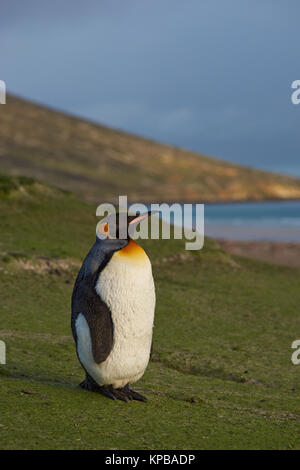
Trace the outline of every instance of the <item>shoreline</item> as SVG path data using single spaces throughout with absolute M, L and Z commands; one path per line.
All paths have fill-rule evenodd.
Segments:
M 263 241 L 219 239 L 214 238 L 216 242 L 220 245 L 220 247 L 231 254 L 267 262 L 274 264 L 300 268 L 300 242 Z
M 266 199 L 254 199 L 230 200 L 212 201 L 202 202 L 207 205 L 214 204 L 212 205 L 225 204 L 223 205 L 230 204 L 255 204 L 281 202 L 299 202 L 300 198 L 270 198 Z
M 234 200 L 229 199 L 215 200 L 214 199 L 208 200 L 197 200 L 196 202 L 194 198 L 181 199 L 180 201 L 176 200 L 167 200 L 154 201 L 149 201 L 142 200 L 138 202 L 147 206 L 153 204 L 166 204 L 170 205 L 175 204 L 197 204 L 214 205 L 225 204 L 223 205 L 238 204 L 256 203 L 259 204 L 263 203 L 286 202 L 300 202 L 300 197 L 290 198 L 292 197 L 286 198 L 282 198 L 278 197 L 270 198 L 269 197 L 265 199 L 232 199 Z M 128 205 L 135 204 L 136 202 L 128 200 Z M 112 202 L 110 201 L 111 204 L 115 204 Z M 119 202 L 114 203 L 116 204 Z

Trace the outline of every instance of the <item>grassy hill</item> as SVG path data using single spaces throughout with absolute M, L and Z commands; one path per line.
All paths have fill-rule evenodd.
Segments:
M 255 200 L 279 198 L 300 198 L 300 180 L 247 168 L 170 146 L 164 145 L 66 115 L 12 96 L 8 96 L 6 105 L 0 107 L 0 169 L 14 175 L 33 176 L 44 182 L 72 191 L 83 200 L 92 202 L 115 201 L 119 194 L 128 194 L 130 201 L 149 202 L 171 201 L 194 202 L 233 200 Z
M 154 355 L 146 373 L 136 387 L 149 398 L 148 404 L 113 402 L 102 396 L 81 390 L 77 387 L 84 374 L 77 360 L 70 330 L 70 296 L 77 271 L 95 236 L 95 208 L 64 192 L 45 186 L 31 179 L 0 177 L 0 206 L 1 224 L 0 247 L 0 338 L 7 344 L 7 365 L 0 365 L 0 448 L 5 449 L 142 449 L 178 449 L 299 448 L 300 430 L 300 367 L 291 364 L 291 343 L 300 335 L 300 269 L 277 266 L 228 255 L 211 240 L 207 239 L 203 250 L 196 253 L 185 253 L 183 240 L 158 240 L 143 242 L 152 261 L 157 293 L 157 304 L 154 334 Z

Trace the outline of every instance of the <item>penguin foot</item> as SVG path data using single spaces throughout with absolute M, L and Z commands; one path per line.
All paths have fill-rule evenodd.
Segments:
M 113 400 L 115 400 L 118 398 L 115 395 L 113 390 L 111 386 L 102 386 L 100 387 L 99 388 L 99 393 L 101 393 L 105 396 Z
M 99 391 L 110 398 L 114 400 L 118 399 L 119 400 L 127 402 L 135 400 L 145 402 L 147 401 L 147 398 L 135 391 L 130 389 L 128 383 L 125 387 L 121 388 L 114 388 L 111 386 L 112 385 L 99 387 L 100 389 Z
M 107 385 L 99 386 L 87 373 L 85 380 L 80 383 L 79 385 L 82 389 L 93 392 L 100 393 L 105 396 L 113 400 L 121 400 L 127 402 L 134 400 L 145 402 L 147 401 L 147 398 L 135 391 L 129 388 L 129 384 L 122 388 L 113 388 L 112 385 Z
M 115 399 L 118 399 L 127 402 L 129 402 L 131 399 L 127 394 L 123 387 L 118 389 L 111 388 L 110 392 L 114 395 Z
M 105 396 L 113 400 L 116 400 L 117 398 L 113 392 L 113 390 L 111 386 L 99 386 L 91 377 L 87 375 L 85 380 L 80 383 L 79 385 L 82 389 L 93 392 L 98 393 L 100 393 Z
M 126 393 L 129 400 L 134 400 L 138 401 L 147 402 L 147 398 L 142 395 L 139 393 L 131 389 L 130 388 L 128 383 L 123 389 Z
M 85 390 L 95 392 L 99 392 L 99 393 L 101 392 L 100 388 L 102 388 L 88 376 L 86 376 L 86 379 L 82 381 L 78 386 Z
M 114 399 L 118 399 L 127 402 L 135 400 L 145 402 L 147 401 L 147 398 L 143 396 L 137 392 L 129 388 L 129 384 L 128 384 L 124 387 L 115 389 L 110 386 L 108 389 L 109 389 L 109 393 L 113 395 Z
M 96 391 L 113 400 L 117 400 L 117 399 L 122 401 L 129 402 L 131 399 L 128 395 L 124 390 L 125 389 L 115 389 L 110 385 L 105 385 L 100 387 Z
M 105 396 L 113 400 L 117 400 L 118 399 L 126 402 L 130 401 L 130 399 L 127 395 L 125 391 L 122 389 L 114 389 L 111 385 L 107 385 L 99 386 L 91 377 L 87 376 L 86 379 L 79 384 L 80 387 L 85 390 L 97 393 L 100 393 Z

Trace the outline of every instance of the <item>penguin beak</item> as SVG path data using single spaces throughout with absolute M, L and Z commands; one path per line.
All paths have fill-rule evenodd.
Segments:
M 133 224 L 137 225 L 139 223 L 147 217 L 152 215 L 156 213 L 158 213 L 158 211 L 148 211 L 144 213 L 139 215 L 129 222 L 129 225 Z
M 148 211 L 139 215 L 131 220 L 128 224 L 128 230 L 129 234 L 133 234 L 138 224 L 147 217 L 159 212 L 160 211 L 150 211 L 152 210 Z

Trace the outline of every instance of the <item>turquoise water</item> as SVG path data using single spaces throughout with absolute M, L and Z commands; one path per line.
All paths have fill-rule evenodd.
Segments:
M 282 201 L 278 202 L 233 203 L 227 204 L 205 204 L 205 233 L 216 238 L 225 238 L 249 240 L 260 240 L 291 241 L 300 242 L 300 201 Z
M 243 240 L 260 240 L 281 241 L 300 242 L 300 201 L 275 201 L 271 202 L 259 202 L 204 204 L 204 233 L 209 236 L 216 238 Z M 171 219 L 171 223 L 181 226 L 183 222 L 183 211 L 184 213 L 184 222 L 187 227 L 196 226 L 195 221 L 195 204 L 177 204 L 179 211 Z M 165 220 L 169 220 L 167 213 L 162 212 L 161 217 Z

